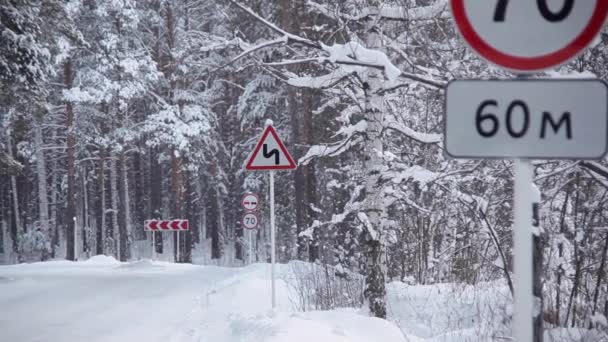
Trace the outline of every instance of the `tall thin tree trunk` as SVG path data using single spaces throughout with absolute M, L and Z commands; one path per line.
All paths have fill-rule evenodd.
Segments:
M 183 214 L 183 191 L 182 158 L 176 155 L 177 152 L 173 152 L 171 162 L 171 187 L 173 195 L 173 203 L 172 214 L 174 219 L 181 219 Z M 185 244 L 184 239 L 180 237 L 179 246 L 177 239 L 177 234 L 183 234 L 180 232 L 174 232 L 175 244 L 175 260 L 180 263 L 183 262 L 182 254 Z
M 76 214 L 75 193 L 75 147 L 76 141 L 74 119 L 74 112 L 72 103 L 68 101 L 66 104 L 66 113 L 67 151 L 67 206 L 65 224 L 66 222 L 66 260 L 76 260 L 74 241 L 75 237 L 75 218 Z M 64 64 L 64 79 L 66 89 L 71 89 L 73 81 L 73 70 L 72 60 L 68 59 Z
M 43 149 L 44 144 L 42 134 L 42 120 L 38 120 L 34 124 L 36 152 L 36 168 L 38 181 L 39 213 L 40 230 L 47 238 L 51 236 L 50 232 L 49 217 L 49 208 L 47 186 L 47 179 L 46 164 Z M 48 251 L 44 250 L 42 257 L 43 260 L 47 259 L 48 255 L 47 256 Z
M 161 165 L 158 161 L 158 152 L 154 149 L 150 149 L 150 191 L 149 198 L 150 202 L 149 206 L 150 210 L 148 214 L 148 219 L 162 219 L 162 190 L 163 186 L 162 181 L 162 172 Z M 156 253 L 163 253 L 163 236 L 161 233 L 153 232 L 154 236 L 155 246 L 154 246 Z
M 130 209 L 129 190 L 127 174 L 127 166 L 126 155 L 123 149 L 119 154 L 120 184 L 121 190 L 119 194 L 120 205 L 119 228 L 119 256 L 121 261 L 127 261 L 130 256 L 131 224 L 130 219 L 131 214 Z
M 59 208 L 57 204 L 58 192 L 57 186 L 58 182 L 58 172 L 53 172 L 51 175 L 51 180 L 50 184 L 51 188 L 51 195 L 50 202 L 52 206 L 52 210 L 50 211 L 51 233 L 51 257 L 55 259 L 57 250 L 55 248 L 59 246 L 60 242 L 58 218 L 60 215 L 58 214 Z M 59 167 L 59 162 L 53 161 L 51 167 L 52 170 L 57 170 Z M 52 141 L 56 141 L 56 130 L 53 130 Z
M 105 149 L 103 146 L 99 152 L 99 159 L 96 166 L 96 188 L 97 201 L 95 210 L 96 214 L 96 239 L 95 254 L 100 255 L 104 254 L 105 223 L 106 223 L 105 216 L 105 175 L 104 171 L 105 165 Z
M 111 208 L 112 218 L 112 246 L 113 252 L 116 258 L 120 258 L 120 250 L 118 231 L 119 231 L 118 212 L 119 200 L 117 168 L 116 157 L 116 153 L 111 153 L 110 158 L 110 190 L 111 202 L 112 210 Z
M 21 217 L 19 205 L 19 200 L 17 182 L 17 177 L 14 175 L 10 175 L 10 191 L 12 195 L 13 223 L 14 224 L 11 229 L 10 235 L 12 242 L 12 248 L 14 253 L 18 251 L 18 239 L 21 228 Z M 11 132 L 9 130 L 8 134 L 7 145 L 8 153 L 10 158 L 14 158 L 13 151 Z
M 365 96 L 365 118 L 368 124 L 366 132 L 367 138 L 364 149 L 365 157 L 364 165 L 365 177 L 365 192 L 366 196 L 365 205 L 367 218 L 366 227 L 366 240 L 365 252 L 367 259 L 367 271 L 365 295 L 371 314 L 379 318 L 386 318 L 386 304 L 385 300 L 386 292 L 384 271 L 382 267 L 382 259 L 383 247 L 381 241 L 381 220 L 383 209 L 381 198 L 379 168 L 382 163 L 381 156 L 383 152 L 383 144 L 381 136 L 383 130 L 382 123 L 382 114 L 376 106 L 383 102 L 376 92 L 379 83 L 383 82 L 383 75 L 374 69 L 370 73 L 368 81 L 363 84 Z M 378 49 L 382 46 L 378 28 L 376 24 L 376 17 L 380 4 L 379 0 L 369 0 L 372 16 L 368 20 L 368 24 L 366 28 L 366 47 L 370 49 Z
M 561 306 L 561 288 L 562 278 L 564 273 L 563 260 L 563 236 L 566 232 L 565 219 L 566 215 L 567 205 L 569 198 L 570 193 L 567 191 L 560 215 L 560 235 L 562 235 L 562 238 L 558 244 L 558 256 L 560 263 L 558 266 L 556 284 L 556 297 L 555 302 L 556 308 L 555 312 L 556 316 L 556 321 L 559 326 L 561 326 L 560 314 Z

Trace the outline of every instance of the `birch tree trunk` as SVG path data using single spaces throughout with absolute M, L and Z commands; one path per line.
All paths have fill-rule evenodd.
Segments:
M 383 143 L 381 139 L 382 127 L 382 114 L 378 107 L 382 104 L 382 97 L 376 93 L 382 82 L 382 74 L 376 70 L 368 70 L 367 80 L 363 83 L 365 95 L 365 116 L 368 124 L 366 132 L 367 139 L 364 151 L 365 155 L 365 184 L 367 224 L 367 239 L 365 250 L 367 261 L 367 271 L 365 295 L 371 314 L 379 318 L 386 318 L 386 305 L 385 298 L 386 294 L 384 273 L 382 267 L 382 256 L 383 250 L 381 232 L 381 220 L 383 209 L 379 185 L 381 158 L 383 151 Z M 366 44 L 368 49 L 377 49 L 381 47 L 381 42 L 379 34 L 379 29 L 375 24 L 377 16 L 373 15 L 368 20 L 366 31 Z M 370 0 L 370 13 L 377 14 L 380 3 L 376 0 Z

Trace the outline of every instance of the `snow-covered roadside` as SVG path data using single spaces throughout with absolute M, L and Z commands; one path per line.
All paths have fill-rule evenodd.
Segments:
M 510 335 L 509 316 L 511 299 L 508 288 L 499 282 L 479 284 L 475 286 L 448 284 L 421 286 L 392 283 L 387 286 L 389 321 L 368 317 L 362 309 L 342 309 L 323 311 L 297 312 L 293 288 L 285 282 L 294 265 L 278 265 L 278 309 L 270 309 L 269 264 L 256 264 L 241 268 L 227 268 L 166 263 L 146 260 L 122 264 L 111 258 L 96 257 L 88 261 L 76 262 L 58 261 L 0 267 L 0 340 L 26 342 L 134 341 L 159 342 L 449 342 L 478 342 L 508 340 Z M 606 336 L 588 331 L 556 329 L 547 332 L 547 342 L 606 342 Z
M 409 286 L 403 283 L 394 282 L 388 285 L 387 289 L 388 297 L 388 309 L 389 319 L 397 323 L 403 330 L 415 335 L 429 342 L 469 342 L 492 341 L 508 338 L 511 333 L 508 319 L 512 301 L 508 288 L 500 283 L 484 283 L 473 286 L 450 284 L 424 285 Z
M 239 269 L 174 264 L 147 260 L 130 263 L 120 263 L 110 258 L 96 257 L 91 260 L 77 263 L 61 261 L 0 267 L 0 329 L 2 341 L 32 342 L 37 341 L 87 342 L 108 341 L 236 342 L 323 341 L 352 342 L 407 342 L 396 325 L 383 320 L 367 317 L 352 309 L 323 312 L 295 313 L 289 295 L 289 288 L 282 279 L 278 280 L 278 309 L 270 311 L 269 266 L 264 264 L 253 265 Z M 287 272 L 287 266 L 279 265 L 279 271 Z

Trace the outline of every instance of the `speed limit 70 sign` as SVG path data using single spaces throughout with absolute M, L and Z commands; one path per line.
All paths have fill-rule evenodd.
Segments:
M 600 31 L 608 13 L 608 1 L 604 0 L 450 0 L 455 23 L 466 42 L 481 56 L 491 62 L 504 68 L 521 72 L 533 72 L 556 66 L 569 61 L 590 44 Z
M 245 213 L 242 218 L 242 224 L 244 228 L 249 229 L 255 229 L 257 228 L 259 223 L 259 219 L 256 213 L 251 212 Z
M 600 159 L 606 154 L 608 143 L 608 89 L 605 83 L 599 80 L 521 80 L 466 80 L 452 81 L 447 87 L 445 129 L 445 143 L 447 155 L 456 158 L 522 158 L 545 159 Z

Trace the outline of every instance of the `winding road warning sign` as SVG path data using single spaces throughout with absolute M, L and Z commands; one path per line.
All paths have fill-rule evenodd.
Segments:
M 297 168 L 296 163 L 277 134 L 273 127 L 270 124 L 263 133 L 261 138 L 257 144 L 246 165 L 246 170 L 253 171 L 292 170 Z
M 520 72 L 534 72 L 560 65 L 575 57 L 591 43 L 601 30 L 608 13 L 608 0 L 561 0 L 557 1 L 547 0 L 450 0 L 455 23 L 466 42 L 482 57 L 492 63 L 507 69 Z

